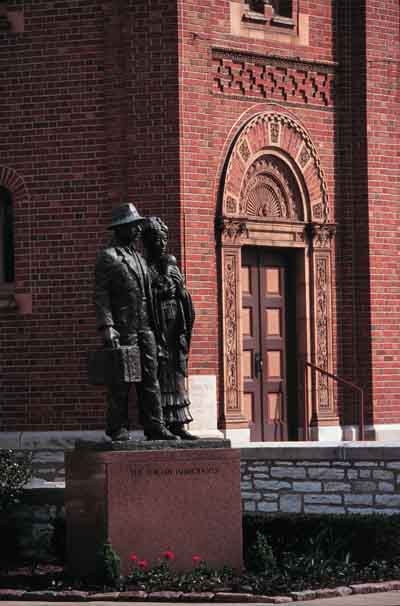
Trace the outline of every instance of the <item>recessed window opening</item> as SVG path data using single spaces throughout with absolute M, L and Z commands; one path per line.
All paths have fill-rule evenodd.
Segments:
M 265 0 L 250 0 L 249 2 L 249 6 L 252 11 L 264 14 L 264 10 Z
M 0 283 L 11 283 L 15 280 L 14 257 L 14 213 L 12 196 L 10 192 L 7 188 L 0 186 Z
M 291 19 L 293 11 L 293 4 L 292 0 L 248 0 L 250 10 L 264 15 L 264 9 L 265 5 L 269 5 L 273 7 L 274 16 L 278 17 L 282 17 Z
M 282 17 L 288 18 L 292 18 L 292 0 L 273 0 L 272 2 L 275 14 Z

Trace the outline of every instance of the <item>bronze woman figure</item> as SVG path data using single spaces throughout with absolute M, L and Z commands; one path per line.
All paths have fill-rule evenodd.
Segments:
M 164 421 L 170 432 L 184 439 L 197 439 L 184 428 L 193 419 L 189 409 L 190 403 L 185 384 L 187 373 L 189 350 L 195 315 L 191 297 L 185 286 L 183 277 L 178 267 L 174 256 L 167 254 L 168 228 L 160 218 L 150 217 L 143 226 L 142 238 L 145 247 L 152 289 L 155 313 L 159 331 L 159 369 L 158 373 L 161 391 Z

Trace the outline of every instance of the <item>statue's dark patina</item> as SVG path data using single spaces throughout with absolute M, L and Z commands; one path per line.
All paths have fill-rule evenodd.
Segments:
M 159 330 L 160 340 L 160 350 L 158 375 L 160 384 L 164 419 L 168 428 L 173 434 L 185 439 L 193 440 L 198 438 L 186 430 L 185 425 L 193 420 L 189 407 L 190 403 L 185 384 L 187 373 L 189 351 L 195 315 L 191 296 L 185 286 L 184 280 L 174 256 L 167 254 L 168 228 L 162 220 L 156 217 L 149 217 L 143 224 L 142 234 L 149 270 L 156 321 Z
M 107 360 L 103 366 L 108 402 L 106 428 L 106 434 L 114 441 L 129 441 L 128 404 L 128 396 L 131 382 L 136 382 L 140 420 L 147 438 L 153 440 L 175 440 L 180 439 L 168 430 L 164 422 L 160 389 L 158 378 L 158 342 L 161 338 L 159 333 L 153 305 L 150 277 L 146 261 L 136 250 L 136 241 L 141 230 L 144 220 L 139 214 L 133 204 L 125 204 L 113 210 L 111 227 L 114 237 L 109 246 L 99 252 L 96 263 L 95 274 L 95 298 L 97 326 L 102 336 L 105 347 L 99 359 Z

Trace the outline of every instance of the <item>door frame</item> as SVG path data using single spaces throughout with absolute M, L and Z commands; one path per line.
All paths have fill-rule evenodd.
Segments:
M 239 132 L 227 157 L 221 187 L 220 213 L 217 221 L 221 276 L 223 385 L 219 425 L 222 430 L 248 429 L 248 421 L 244 413 L 241 351 L 242 345 L 241 306 L 241 246 L 268 247 L 277 251 L 283 248 L 296 249 L 296 313 L 297 355 L 331 372 L 333 368 L 332 321 L 334 303 L 332 289 L 332 259 L 334 247 L 335 224 L 328 222 L 328 198 L 326 182 L 317 151 L 304 127 L 291 116 L 273 110 L 254 116 Z M 288 206 L 286 216 L 261 216 L 243 202 L 246 180 L 257 164 L 262 164 L 264 158 L 276 158 L 287 167 L 300 198 L 296 217 Z M 298 391 L 299 419 L 303 419 L 303 427 L 299 427 L 299 440 L 304 434 L 304 424 L 308 418 L 315 427 L 322 425 L 338 425 L 338 417 L 332 394 L 322 376 L 317 379 L 318 385 L 312 383 L 310 375 L 308 394 L 304 394 L 299 380 Z M 281 185 L 283 192 L 288 183 L 283 177 Z M 271 175 L 278 180 L 279 175 Z
M 250 375 L 243 374 L 243 386 L 245 409 L 249 418 L 250 441 L 277 441 L 297 439 L 298 423 L 297 395 L 293 388 L 296 384 L 297 367 L 296 358 L 296 300 L 294 283 L 296 252 L 289 249 L 273 249 L 261 247 L 244 247 L 242 251 L 242 267 L 249 268 L 247 282 L 251 290 L 242 293 L 242 308 L 251 309 L 247 324 L 250 329 L 243 337 L 242 351 L 253 352 L 245 365 Z M 283 355 L 281 359 L 282 374 L 278 378 L 269 376 L 267 359 L 265 355 L 267 342 L 271 346 L 274 342 Z M 277 297 L 266 292 L 266 279 L 264 271 L 265 267 L 275 267 L 279 269 L 280 279 L 280 292 Z M 267 333 L 265 308 L 272 309 L 279 309 L 281 317 L 280 324 L 281 332 L 274 334 Z M 270 405 L 267 401 L 269 393 L 282 393 L 279 419 L 273 419 L 270 414 Z M 262 363 L 257 374 L 255 361 L 256 351 L 261 355 Z M 270 390 L 267 384 L 271 387 L 281 385 L 279 390 Z M 266 437 L 271 431 L 275 437 Z M 245 394 L 250 394 L 247 404 Z M 251 423 L 251 412 L 254 418 Z M 241 272 L 242 278 L 246 272 Z

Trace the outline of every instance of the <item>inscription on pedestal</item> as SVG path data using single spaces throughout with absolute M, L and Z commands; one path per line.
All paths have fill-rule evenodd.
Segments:
M 79 479 L 88 491 L 94 479 L 91 471 L 95 462 L 105 466 L 103 489 L 96 492 L 104 498 L 102 509 L 105 513 L 105 526 L 102 530 L 94 525 L 88 536 L 95 536 L 96 532 L 109 540 L 121 559 L 124 574 L 129 572 L 131 566 L 130 557 L 132 552 L 154 564 L 166 549 L 172 549 L 176 556 L 173 565 L 182 570 L 193 569 L 192 557 L 196 553 L 211 566 L 217 568 L 227 565 L 238 569 L 242 568 L 242 545 L 240 477 L 240 453 L 236 450 L 224 448 L 189 448 L 161 451 L 110 451 L 104 452 L 79 450 L 67 457 L 67 488 L 74 485 L 74 471 L 79 474 Z M 78 508 L 67 502 L 68 547 L 68 558 L 71 571 L 81 575 L 95 565 L 95 561 L 90 562 L 91 554 L 96 552 L 91 545 L 80 540 L 82 528 L 92 521 L 85 508 L 91 505 L 87 498 Z
M 148 477 L 171 476 L 182 476 L 201 475 L 216 474 L 220 471 L 217 466 L 197 466 L 186 468 L 169 468 L 165 469 L 157 468 L 153 468 L 147 469 L 144 467 L 133 466 L 129 468 L 130 475 L 134 478 L 146 476 Z

